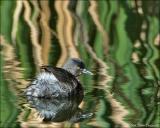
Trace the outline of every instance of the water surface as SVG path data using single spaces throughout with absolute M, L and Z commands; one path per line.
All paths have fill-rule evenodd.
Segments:
M 1 12 L 1 44 L 1 98 L 0 102 L 1 106 L 1 127 L 9 127 L 13 128 L 22 127 L 41 127 L 45 128 L 50 127 L 56 128 L 60 127 L 103 128 L 110 128 L 119 127 L 123 128 L 134 127 L 160 127 L 159 121 L 160 77 L 159 73 L 160 57 L 160 51 L 159 14 L 160 10 L 158 1 L 146 0 L 148 1 L 127 1 L 119 2 L 115 0 L 83 1 L 85 0 L 73 1 L 74 0 L 66 1 L 61 0 L 53 1 L 39 1 L 35 0 L 25 1 L 11 1 L 7 0 L 0 2 Z M 85 63 L 87 68 L 91 70 L 94 74 L 93 76 L 82 75 L 80 79 L 85 91 L 85 95 L 83 101 L 79 106 L 84 112 L 93 113 L 93 116 L 77 122 L 62 121 L 57 123 L 53 121 L 45 122 L 43 120 L 42 108 L 45 109 L 44 101 L 39 101 L 36 99 L 29 100 L 23 96 L 23 92 L 39 71 L 40 65 L 49 65 L 61 67 L 69 57 L 81 58 Z M 49 110 L 56 110 L 55 100 L 52 102 L 45 101 L 49 107 Z M 76 105 L 72 101 L 56 101 L 59 106 L 67 104 Z M 40 103 L 43 107 L 39 107 Z

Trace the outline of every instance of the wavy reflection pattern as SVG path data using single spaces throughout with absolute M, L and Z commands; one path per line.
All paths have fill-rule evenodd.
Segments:
M 57 0 L 53 1 L 49 0 L 40 1 L 36 0 L 28 1 L 1 1 L 1 31 L 0 35 L 1 55 L 1 104 L 2 115 L 1 124 L 2 127 L 42 127 L 46 128 L 49 127 L 77 127 L 102 127 L 106 128 L 119 127 L 125 128 L 142 126 L 159 127 L 159 120 L 160 78 L 159 66 L 160 64 L 160 54 L 159 11 L 160 13 L 159 1 L 123 1 L 121 2 L 113 0 L 85 0 L 76 1 L 72 0 Z M 39 66 L 46 64 L 57 66 L 62 66 L 69 57 L 82 58 L 88 67 L 92 69 L 95 75 L 93 76 L 83 76 L 80 78 L 85 90 L 85 95 L 84 99 L 80 105 L 80 108 L 95 113 L 94 118 L 81 122 L 73 123 L 65 121 L 56 123 L 56 122 L 45 123 L 35 108 L 30 107 L 26 100 L 23 97 L 23 91 L 39 70 Z

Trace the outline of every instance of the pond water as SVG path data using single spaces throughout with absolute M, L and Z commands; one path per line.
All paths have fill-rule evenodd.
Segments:
M 0 5 L 1 9 L 1 35 L 0 39 L 1 51 L 1 73 L 0 77 L 1 83 L 1 127 L 18 128 L 16 127 L 28 128 L 32 127 L 39 128 L 80 128 L 118 128 L 141 127 L 151 127 L 156 128 L 160 127 L 159 119 L 160 117 L 160 74 L 159 70 L 160 60 L 160 52 L 159 13 L 160 12 L 159 1 L 129 1 L 119 2 L 115 0 L 111 0 L 87 1 L 83 0 L 75 1 L 74 0 L 68 1 L 59 0 L 55 1 L 39 1 L 35 0 L 27 1 L 11 1 L 1 1 Z M 82 103 L 77 103 L 78 96 L 68 99 L 41 99 L 24 96 L 24 92 L 27 87 L 40 71 L 40 66 L 44 65 L 48 65 L 61 67 L 66 62 L 68 58 L 81 58 L 84 62 L 86 66 L 95 75 L 81 75 L 79 78 L 84 90 L 84 97 Z

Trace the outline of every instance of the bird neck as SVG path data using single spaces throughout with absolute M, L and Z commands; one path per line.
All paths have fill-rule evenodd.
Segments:
M 63 68 L 64 69 L 72 74 L 72 75 L 77 76 L 78 76 L 79 73 L 75 66 L 69 66 L 71 65 L 67 66 L 69 65 L 64 65 Z

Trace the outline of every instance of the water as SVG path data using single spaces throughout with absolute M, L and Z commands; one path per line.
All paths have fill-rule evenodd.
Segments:
M 54 128 L 63 127 L 67 128 L 72 127 L 93 128 L 109 128 L 120 127 L 124 128 L 133 127 L 160 127 L 159 121 L 160 89 L 160 80 L 159 71 L 160 59 L 159 55 L 160 51 L 159 14 L 159 1 L 136 1 L 118 2 L 114 0 L 88 1 L 81 0 L 77 2 L 72 0 L 70 1 L 30 1 L 22 1 L 12 2 L 8 0 L 0 2 L 1 12 L 1 64 L 1 98 L 0 102 L 1 106 L 1 127 L 9 127 L 13 128 L 21 127 Z M 24 97 L 23 93 L 25 89 L 38 73 L 40 65 L 49 65 L 61 67 L 69 57 L 78 57 L 82 59 L 86 65 L 86 67 L 95 74 L 92 76 L 82 75 L 80 79 L 85 91 L 84 98 L 80 105 L 71 99 L 67 100 L 57 100 L 46 101 Z M 63 122 L 43 121 L 44 114 L 53 116 L 52 111 L 62 112 Z M 70 119 L 70 115 L 74 115 L 79 109 L 83 110 L 82 114 L 84 119 L 76 121 L 64 121 Z M 58 106 L 62 106 L 60 111 Z

